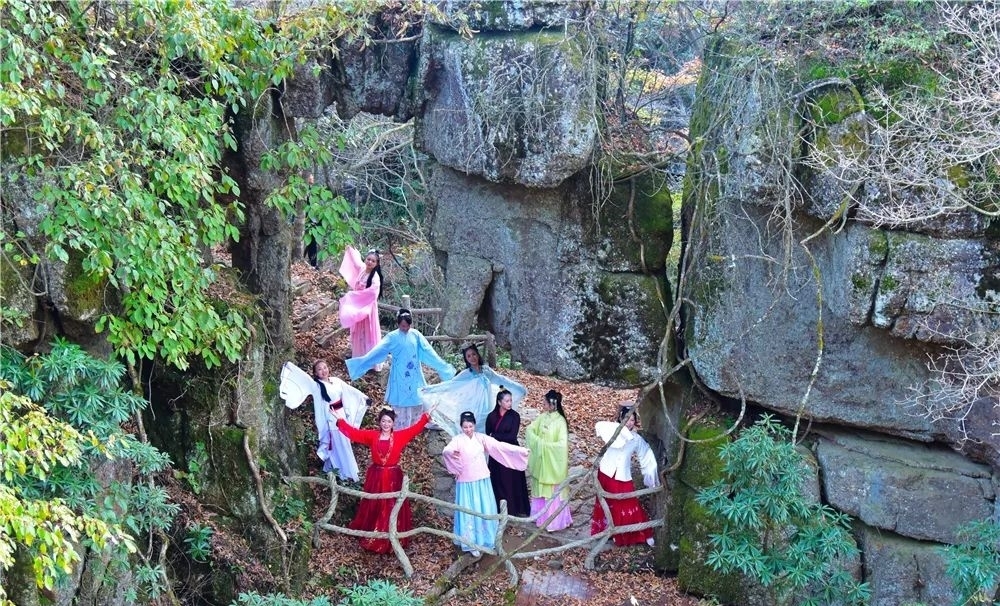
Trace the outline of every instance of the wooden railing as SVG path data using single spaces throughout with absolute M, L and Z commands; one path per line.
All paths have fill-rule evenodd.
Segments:
M 381 493 L 366 493 L 338 484 L 336 474 L 328 473 L 326 478 L 314 476 L 292 476 L 284 478 L 287 482 L 326 485 L 331 491 L 330 504 L 326 512 L 314 525 L 313 544 L 318 547 L 320 530 L 362 538 L 379 538 L 388 540 L 407 578 L 413 575 L 413 567 L 401 543 L 401 539 L 426 534 L 443 537 L 481 552 L 497 556 L 509 574 L 511 587 L 517 586 L 519 574 L 511 560 L 532 558 L 567 551 L 575 548 L 590 547 L 584 566 L 588 569 L 594 569 L 596 557 L 614 535 L 663 526 L 662 519 L 656 519 L 643 523 L 615 527 L 607 501 L 653 494 L 660 491 L 663 487 L 649 488 L 627 493 L 609 493 L 600 486 L 595 469 L 572 474 L 553 492 L 558 495 L 566 486 L 575 485 L 574 493 L 580 491 L 585 483 L 576 481 L 587 477 L 593 485 L 598 501 L 605 514 L 607 528 L 598 534 L 567 542 L 558 546 L 533 550 L 522 550 L 544 531 L 544 524 L 522 542 L 520 546 L 509 553 L 504 548 L 504 536 L 511 521 L 535 524 L 542 513 L 527 518 L 508 515 L 505 501 L 501 501 L 500 513 L 493 515 L 486 514 L 409 490 L 409 477 L 404 475 L 400 491 Z M 405 499 L 410 499 L 453 511 L 457 510 L 480 518 L 498 520 L 498 526 L 494 548 L 468 543 L 467 539 L 459 536 L 449 530 L 420 526 L 407 531 L 398 531 L 398 514 Z M 387 532 L 361 531 L 330 523 L 342 494 L 365 499 L 395 499 Z M 550 514 L 550 519 L 560 513 L 561 509 Z M 570 498 L 563 503 L 563 508 L 569 507 Z
M 487 332 L 483 334 L 475 334 L 462 337 L 454 337 L 446 335 L 423 335 L 431 342 L 442 342 L 483 344 L 485 363 L 492 368 L 497 368 L 497 357 L 496 338 L 492 333 Z M 378 306 L 381 311 L 386 311 L 395 314 L 400 308 L 409 308 L 415 322 L 421 316 L 428 315 L 440 318 L 444 312 L 442 308 L 410 308 L 410 298 L 405 294 L 402 298 L 402 305 L 398 306 L 380 302 Z

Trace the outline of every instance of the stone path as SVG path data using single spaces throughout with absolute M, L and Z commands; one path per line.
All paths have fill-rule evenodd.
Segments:
M 515 602 L 515 606 L 534 606 L 544 604 L 553 599 L 567 599 L 590 600 L 594 595 L 595 590 L 586 580 L 578 578 L 559 570 L 539 570 L 532 568 L 523 573 Z

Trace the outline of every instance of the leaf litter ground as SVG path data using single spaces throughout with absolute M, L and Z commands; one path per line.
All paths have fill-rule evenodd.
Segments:
M 486 576 L 496 558 L 487 556 L 463 570 L 454 583 L 461 591 L 447 601 L 452 604 L 588 604 L 610 606 L 631 604 L 696 605 L 699 601 L 678 591 L 675 579 L 655 572 L 652 549 L 643 545 L 609 549 L 597 557 L 597 570 L 585 570 L 586 549 L 577 549 L 539 558 L 514 560 L 522 580 L 516 596 L 508 590 L 509 576 L 502 566 Z M 308 596 L 328 595 L 335 604 L 340 595 L 337 588 L 384 578 L 420 597 L 431 591 L 442 574 L 461 556 L 459 550 L 446 539 L 430 535 L 418 535 L 405 550 L 415 570 L 408 580 L 393 554 L 378 555 L 360 549 L 355 538 L 321 532 L 321 547 L 313 550 L 309 565 L 311 579 L 307 586 Z M 570 465 L 589 470 L 602 445 L 592 432 L 596 421 L 613 419 L 620 402 L 634 399 L 637 390 L 617 390 L 591 383 L 571 382 L 506 368 L 500 371 L 525 385 L 529 395 L 521 405 L 522 417 L 533 418 L 542 407 L 542 394 L 553 388 L 564 394 L 564 406 L 570 425 Z M 295 334 L 296 363 L 307 371 L 315 359 L 326 359 L 333 374 L 348 381 L 344 359 L 349 356 L 348 334 L 340 328 L 334 312 Z M 292 270 L 294 284 L 310 283 L 311 287 L 293 301 L 293 317 L 300 324 L 343 294 L 345 287 L 328 260 L 318 271 L 300 262 Z M 427 454 L 426 431 L 408 447 L 402 463 L 413 487 L 428 495 L 433 484 L 432 457 Z M 592 492 L 571 501 L 575 525 L 555 537 L 541 536 L 530 548 L 553 546 L 588 533 L 593 497 Z M 451 529 L 451 518 L 424 504 L 413 503 L 414 525 Z M 372 398 L 373 410 L 383 402 L 384 390 L 381 376 L 370 373 L 353 384 Z M 563 579 L 568 592 L 553 596 L 554 583 L 548 583 L 549 594 L 527 591 L 527 586 L 554 575 Z M 329 490 L 314 485 L 313 521 L 323 515 L 329 504 Z M 333 522 L 346 526 L 355 507 L 351 498 L 342 500 Z M 534 528 L 513 527 L 505 545 L 513 550 Z M 313 427 L 311 406 L 304 406 L 288 413 L 299 416 L 305 428 Z M 360 469 L 365 470 L 370 462 L 367 448 L 354 448 Z M 310 448 L 309 474 L 320 476 L 320 462 Z M 569 586 L 578 581 L 584 592 L 574 594 Z

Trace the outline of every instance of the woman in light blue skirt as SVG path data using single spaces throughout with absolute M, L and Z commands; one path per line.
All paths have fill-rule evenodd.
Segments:
M 476 419 L 472 412 L 466 411 L 460 417 L 462 433 L 455 436 L 443 450 L 444 464 L 448 471 L 456 477 L 456 505 L 469 509 L 476 513 L 456 510 L 454 516 L 454 533 L 460 538 L 454 542 L 474 557 L 480 557 L 480 548 L 494 550 L 498 521 L 480 516 L 498 514 L 487 464 L 487 454 L 507 467 L 523 470 L 527 468 L 528 452 L 526 448 L 504 443 L 476 431 Z

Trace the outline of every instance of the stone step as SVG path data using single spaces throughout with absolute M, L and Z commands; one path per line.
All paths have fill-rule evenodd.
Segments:
M 296 331 L 308 331 L 321 321 L 333 314 L 338 308 L 338 301 L 320 300 L 315 306 L 311 306 L 305 310 L 304 317 L 301 321 L 294 322 Z
M 293 281 L 292 286 L 292 294 L 295 299 L 309 293 L 312 289 L 312 282 L 303 278 L 302 280 Z

